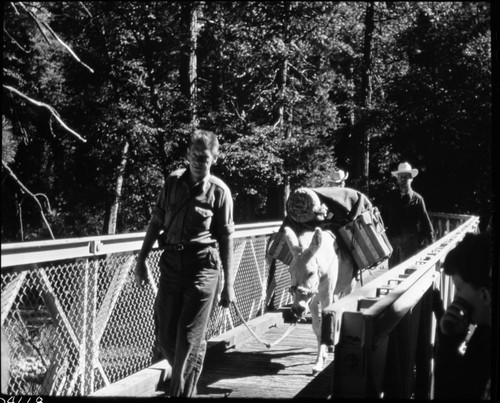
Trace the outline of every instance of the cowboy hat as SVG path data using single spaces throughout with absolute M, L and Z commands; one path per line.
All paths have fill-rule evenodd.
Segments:
M 340 183 L 348 179 L 349 173 L 339 169 L 340 170 L 334 170 L 332 174 L 332 181 L 335 183 Z
M 403 173 L 410 173 L 412 177 L 413 178 L 417 176 L 419 171 L 415 167 L 413 170 L 411 166 L 409 163 L 405 162 L 399 164 L 397 171 L 392 171 L 392 175 L 397 177 L 398 174 Z

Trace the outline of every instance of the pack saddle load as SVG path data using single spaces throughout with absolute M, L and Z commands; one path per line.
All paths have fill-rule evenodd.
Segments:
M 298 234 L 311 231 L 318 227 L 324 230 L 329 230 L 339 239 L 342 246 L 349 251 L 359 272 L 375 267 L 391 256 L 392 247 L 386 235 L 383 221 L 378 209 L 372 205 L 367 196 L 360 192 L 350 188 L 332 187 L 322 187 L 320 188 L 300 188 L 294 191 L 287 200 L 286 206 L 287 214 L 280 228 L 271 241 L 268 252 L 269 256 L 289 265 L 292 259 L 292 255 L 284 238 L 284 229 L 287 225 Z

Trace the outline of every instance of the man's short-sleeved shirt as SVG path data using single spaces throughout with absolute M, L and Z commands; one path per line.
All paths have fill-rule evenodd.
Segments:
M 234 232 L 233 211 L 233 203 L 230 190 L 224 182 L 213 175 L 209 175 L 192 187 L 188 181 L 189 170 L 179 169 L 169 175 L 161 192 L 156 205 L 153 210 L 153 217 L 161 222 L 166 233 L 165 239 L 168 244 L 188 243 L 213 244 L 217 240 Z

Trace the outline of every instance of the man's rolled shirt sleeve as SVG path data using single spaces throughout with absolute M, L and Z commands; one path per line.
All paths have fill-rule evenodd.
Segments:
M 214 218 L 211 230 L 215 238 L 218 239 L 222 237 L 231 235 L 234 231 L 233 206 L 233 202 L 230 190 L 227 186 L 221 186 L 221 194 L 215 209 L 214 210 Z

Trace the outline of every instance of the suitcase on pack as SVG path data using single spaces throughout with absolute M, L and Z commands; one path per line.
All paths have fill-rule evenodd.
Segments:
M 284 232 L 278 232 L 272 235 L 270 242 L 270 246 L 268 252 L 269 255 L 287 265 L 290 265 L 292 258 L 292 254 L 285 239 Z
M 359 269 L 363 270 L 374 266 L 389 258 L 392 252 L 392 247 L 385 233 L 385 229 L 382 218 L 377 208 L 375 207 L 370 210 L 366 211 L 358 216 L 355 220 L 337 230 L 345 245 L 351 253 Z

